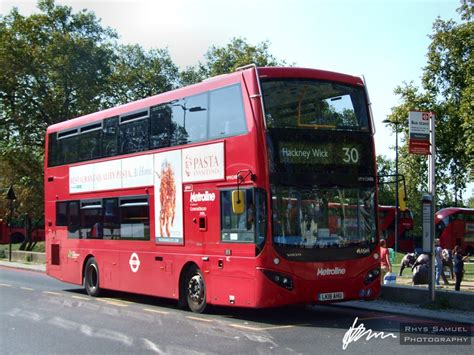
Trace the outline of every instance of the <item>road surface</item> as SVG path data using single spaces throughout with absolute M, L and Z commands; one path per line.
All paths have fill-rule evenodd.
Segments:
M 313 306 L 263 310 L 252 310 L 224 308 L 214 308 L 210 314 L 196 314 L 178 309 L 176 302 L 157 298 L 109 292 L 104 297 L 92 298 L 86 295 L 81 287 L 60 282 L 42 273 L 0 267 L 0 347 L 2 354 L 231 354 L 365 354 L 369 353 L 390 354 L 410 353 L 449 354 L 473 354 L 473 345 L 442 345 L 438 344 L 400 345 L 400 325 L 435 326 L 441 322 L 414 316 L 406 316 L 335 306 Z M 470 330 L 470 326 L 460 324 Z

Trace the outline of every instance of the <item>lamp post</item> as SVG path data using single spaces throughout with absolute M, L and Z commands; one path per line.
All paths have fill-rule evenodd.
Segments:
M 394 126 L 395 130 L 395 136 L 396 140 L 395 147 L 395 211 L 394 242 L 394 249 L 396 253 L 398 250 L 398 232 L 399 210 L 399 187 L 398 183 L 399 179 L 398 168 L 398 130 L 400 122 L 396 121 L 392 121 L 388 119 L 381 122 Z
M 186 115 L 187 111 L 192 112 L 197 112 L 206 111 L 207 109 L 200 106 L 188 107 L 186 107 L 186 102 L 185 104 L 175 103 L 173 103 L 179 100 L 176 100 L 171 102 L 172 106 L 176 107 L 180 107 L 183 111 L 183 128 L 186 133 Z
M 16 201 L 16 196 L 12 185 L 11 184 L 7 192 L 6 199 L 10 201 L 10 210 L 9 231 L 9 262 L 11 262 L 12 250 L 12 230 L 13 210 L 13 203 L 15 199 Z

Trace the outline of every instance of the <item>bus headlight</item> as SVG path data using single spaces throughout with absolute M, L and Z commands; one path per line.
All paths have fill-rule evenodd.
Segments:
M 260 269 L 267 278 L 279 286 L 291 291 L 294 287 L 292 278 L 290 276 L 280 273 L 273 271 L 262 269 Z
M 380 268 L 377 268 L 373 269 L 367 273 L 364 279 L 364 283 L 367 285 L 369 284 L 379 277 L 380 273 Z

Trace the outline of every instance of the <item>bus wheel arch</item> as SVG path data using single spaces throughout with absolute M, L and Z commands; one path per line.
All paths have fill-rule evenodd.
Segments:
M 22 233 L 18 232 L 13 232 L 10 237 L 13 244 L 22 243 L 24 242 L 25 238 L 25 237 Z
M 98 264 L 95 259 L 93 255 L 88 255 L 85 260 L 83 268 L 83 284 L 86 291 L 89 296 L 96 297 L 100 295 L 101 291 L 99 281 L 100 277 Z
M 187 306 L 192 312 L 199 313 L 203 313 L 207 310 L 206 287 L 202 271 L 199 268 L 195 263 L 189 262 L 183 268 L 180 275 L 179 290 L 179 300 L 178 302 L 179 306 L 183 308 Z

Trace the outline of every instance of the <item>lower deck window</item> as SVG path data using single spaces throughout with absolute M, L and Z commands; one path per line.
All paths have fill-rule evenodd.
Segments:
M 244 212 L 240 214 L 234 213 L 232 206 L 232 190 L 221 191 L 221 238 L 222 242 L 256 243 L 257 249 L 259 252 L 263 247 L 265 240 L 267 220 L 266 219 L 267 212 L 266 205 L 266 193 L 260 189 L 246 189 L 244 195 Z
M 143 239 L 150 240 L 149 223 L 149 210 L 147 197 L 142 198 L 124 198 L 120 199 L 120 219 L 121 223 L 120 228 L 121 239 Z
M 245 191 L 244 200 L 244 212 L 241 214 L 237 214 L 233 212 L 232 203 L 232 191 L 221 191 L 221 212 L 222 214 L 221 219 L 222 241 L 229 242 L 255 242 L 255 205 L 253 199 L 253 190 L 249 189 Z

